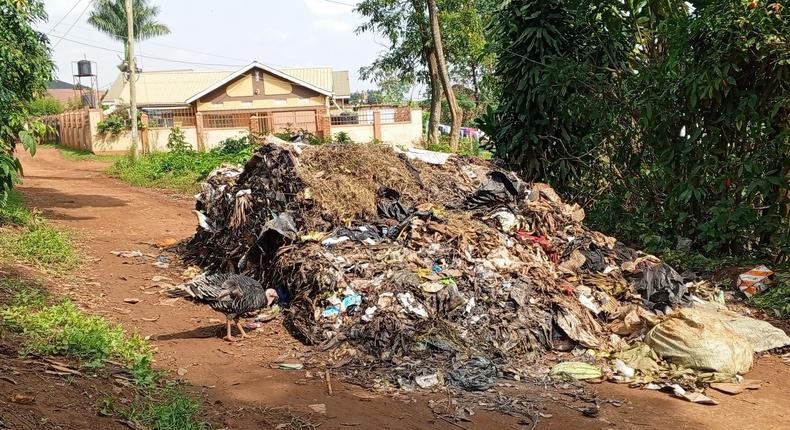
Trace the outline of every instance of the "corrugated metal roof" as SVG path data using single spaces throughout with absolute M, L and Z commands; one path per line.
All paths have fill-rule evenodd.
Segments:
M 284 73 L 311 84 L 324 90 L 331 93 L 333 88 L 333 80 L 332 69 L 327 67 L 322 67 L 320 68 L 283 68 L 277 69 Z
M 195 94 L 226 77 L 233 71 L 209 71 L 176 70 L 172 71 L 155 71 L 139 73 L 136 83 L 138 105 L 173 105 L 184 104 L 186 100 Z M 103 99 L 103 103 L 128 103 L 129 99 L 128 83 L 124 81 L 120 74 Z
M 235 71 L 212 71 L 172 70 L 170 71 L 152 71 L 139 73 L 136 88 L 139 105 L 178 105 L 183 104 L 189 99 L 233 74 Z M 333 93 L 338 97 L 346 97 L 350 96 L 350 91 L 347 71 L 334 71 L 326 66 L 319 68 L 283 68 L 278 70 L 287 75 L 319 88 L 329 93 Z M 129 96 L 128 83 L 124 81 L 123 75 L 119 74 L 115 82 L 111 85 L 103 99 L 103 103 L 118 103 L 125 104 L 129 102 Z
M 333 90 L 335 97 L 340 98 L 350 97 L 349 71 L 333 71 Z

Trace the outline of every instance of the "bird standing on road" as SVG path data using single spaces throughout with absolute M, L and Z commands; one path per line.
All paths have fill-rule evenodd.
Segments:
M 184 284 L 179 285 L 167 290 L 167 294 L 172 297 L 184 297 L 199 303 L 207 304 L 216 311 L 223 313 L 226 317 L 227 335 L 223 338 L 228 341 L 235 341 L 232 336 L 231 321 L 234 321 L 242 339 L 248 337 L 239 322 L 239 317 L 247 313 L 256 311 L 266 307 L 269 301 L 265 288 L 256 280 L 247 276 L 236 274 L 203 274 Z

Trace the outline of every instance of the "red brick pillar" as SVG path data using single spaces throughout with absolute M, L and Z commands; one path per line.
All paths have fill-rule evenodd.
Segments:
M 317 108 L 315 112 L 316 114 L 316 119 L 317 135 L 323 138 L 330 138 L 331 136 L 330 120 L 327 109 L 325 108 Z
M 203 116 L 202 112 L 195 112 L 196 122 L 197 147 L 197 151 L 204 152 L 205 150 L 205 141 L 203 120 Z

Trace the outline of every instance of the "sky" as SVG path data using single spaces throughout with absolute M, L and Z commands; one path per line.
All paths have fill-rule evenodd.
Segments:
M 136 46 L 138 65 L 143 71 L 183 69 L 204 70 L 234 70 L 255 60 L 274 67 L 331 67 L 336 70 L 349 70 L 352 91 L 374 88 L 374 84 L 359 80 L 359 68 L 370 64 L 384 47 L 372 33 L 357 35 L 353 31 L 363 20 L 353 9 L 356 0 L 149 0 L 160 8 L 159 20 L 170 28 L 171 34 L 139 42 Z M 58 79 L 71 83 L 76 61 L 86 58 L 97 63 L 98 87 L 107 88 L 118 75 L 117 65 L 121 63 L 123 44 L 90 27 L 87 21 L 94 0 L 44 0 L 49 21 L 37 23 L 37 28 L 49 35 Z

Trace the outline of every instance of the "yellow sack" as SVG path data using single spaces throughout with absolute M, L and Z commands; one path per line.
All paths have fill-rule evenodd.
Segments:
M 749 342 L 722 322 L 715 314 L 692 308 L 679 310 L 649 331 L 644 340 L 662 359 L 680 366 L 701 371 L 710 371 L 732 375 L 746 373 L 752 366 L 754 352 Z

